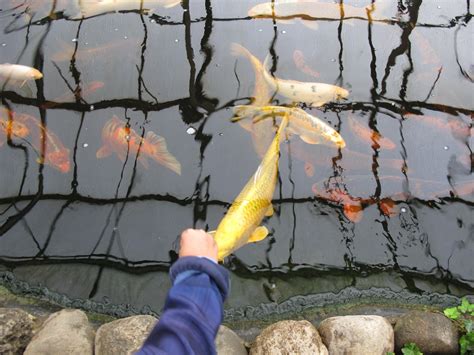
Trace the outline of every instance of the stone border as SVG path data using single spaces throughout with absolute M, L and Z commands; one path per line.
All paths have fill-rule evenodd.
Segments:
M 421 351 L 426 353 L 459 354 L 459 332 L 455 324 L 440 312 L 429 312 L 411 311 L 392 320 L 376 315 L 348 315 L 327 318 L 316 325 L 306 320 L 285 320 L 274 323 L 262 330 L 252 343 L 245 343 L 236 333 L 226 326 L 221 326 L 215 341 L 218 354 L 231 355 L 302 354 L 326 355 L 348 353 L 356 355 L 398 353 L 405 344 L 415 343 Z M 43 323 L 20 308 L 0 308 L 0 353 L 11 354 L 23 353 L 27 355 L 42 354 L 62 354 L 103 355 L 130 354 L 137 351 L 159 319 L 148 315 L 139 315 L 115 320 L 102 324 L 96 331 L 85 313 L 76 309 L 64 309 L 51 314 Z

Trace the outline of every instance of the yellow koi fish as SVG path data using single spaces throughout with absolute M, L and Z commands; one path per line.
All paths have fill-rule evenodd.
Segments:
M 309 144 L 321 144 L 332 143 L 341 148 L 345 147 L 345 141 L 339 133 L 329 125 L 320 119 L 297 107 L 271 106 L 256 107 L 248 105 L 239 105 L 234 107 L 234 111 L 237 116 L 231 120 L 236 121 L 250 117 L 254 117 L 253 122 L 258 122 L 269 117 L 287 116 L 289 120 L 289 124 L 287 130 L 290 133 L 298 135 L 303 141 Z
M 268 84 L 275 90 L 282 95 L 290 99 L 294 102 L 303 102 L 314 107 L 319 107 L 328 102 L 348 98 L 349 92 L 345 89 L 331 84 L 312 82 L 301 82 L 293 80 L 286 80 L 274 77 L 269 73 L 267 69 L 270 58 L 270 56 L 267 56 L 264 63 L 264 77 Z
M 356 18 L 363 19 L 371 19 L 367 13 L 368 10 L 372 11 L 376 10 L 370 6 L 366 7 L 357 7 L 344 4 L 322 2 L 319 0 L 281 0 L 279 1 L 262 3 L 253 7 L 248 11 L 248 15 L 253 18 L 276 18 L 278 22 L 285 23 L 294 23 L 294 21 L 300 21 L 305 26 L 314 30 L 318 29 L 317 19 L 339 20 L 343 17 L 348 20 Z
M 218 247 L 218 260 L 222 260 L 231 253 L 247 243 L 261 241 L 268 235 L 268 231 L 266 227 L 259 225 L 265 216 L 271 216 L 273 213 L 273 208 L 271 202 L 277 182 L 278 165 L 280 149 L 280 137 L 288 122 L 287 118 L 284 117 L 276 134 L 269 148 L 257 170 L 236 198 L 228 211 L 213 234 Z

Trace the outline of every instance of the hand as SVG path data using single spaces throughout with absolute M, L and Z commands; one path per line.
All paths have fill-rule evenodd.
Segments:
M 214 240 L 214 238 L 203 230 L 187 229 L 182 232 L 180 240 L 180 246 L 179 257 L 189 256 L 193 256 L 206 257 L 211 259 L 217 262 L 218 250 L 217 245 Z

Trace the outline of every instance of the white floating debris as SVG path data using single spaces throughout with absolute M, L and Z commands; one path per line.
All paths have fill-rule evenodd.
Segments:
M 196 129 L 195 128 L 191 126 L 192 127 L 189 127 L 186 131 L 186 133 L 190 135 L 194 135 L 196 133 Z
M 156 20 L 155 19 L 151 19 L 150 22 L 152 23 L 156 23 Z
M 334 59 L 331 59 L 331 62 L 336 62 L 336 59 L 332 58 Z
M 258 29 L 258 32 L 263 32 L 263 29 Z
M 281 32 L 282 34 L 286 34 L 286 30 L 282 30 Z
M 443 149 L 445 150 L 449 150 L 449 147 L 448 146 L 444 146 Z
M 402 206 L 401 211 L 403 213 L 407 212 L 407 210 L 404 206 L 403 208 Z
M 222 132 L 217 135 L 222 136 L 223 136 L 223 133 Z
M 83 146 L 85 148 L 87 148 L 89 146 L 88 143 L 84 143 Z
M 438 5 L 437 8 L 440 9 L 441 9 L 441 6 Z
M 128 142 L 130 139 L 130 135 L 126 135 L 125 137 Z
M 122 37 L 125 39 L 128 39 L 128 37 L 126 36 Z
M 90 105 L 90 111 L 94 110 L 94 105 Z
M 76 42 L 79 40 L 77 38 L 73 38 L 72 41 L 72 42 Z
M 179 42 L 179 39 L 176 39 L 174 40 L 176 44 L 177 43 Z
M 118 31 L 118 28 L 114 28 L 114 31 Z
M 88 42 L 83 43 L 86 45 L 88 45 Z
M 2 43 L 1 46 L 4 47 L 6 46 L 6 43 Z

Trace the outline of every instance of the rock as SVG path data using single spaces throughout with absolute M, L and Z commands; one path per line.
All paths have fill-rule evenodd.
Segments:
M 324 320 L 320 325 L 318 329 L 321 336 L 331 355 L 341 354 L 362 355 L 367 355 L 371 354 L 378 355 L 385 354 L 388 352 L 393 352 L 394 346 L 394 332 L 389 322 L 381 316 L 366 315 L 349 316 L 333 317 Z
M 443 314 L 415 311 L 406 314 L 399 319 L 394 327 L 395 333 L 395 348 L 398 352 L 406 343 L 415 343 L 424 354 L 459 354 L 459 349 L 458 342 L 459 334 L 455 325 L 447 318 Z
M 14 308 L 0 308 L 0 354 L 22 354 L 28 344 L 33 336 L 33 330 L 35 318 L 23 310 Z
M 318 332 L 311 323 L 305 320 L 301 321 L 293 321 L 289 320 L 278 322 L 264 329 L 260 335 L 255 340 L 250 350 L 251 355 L 265 355 L 270 354 L 274 355 L 293 354 L 310 354 L 315 355 L 319 354 L 324 355 L 328 355 L 328 350 L 322 342 L 321 338 Z
M 68 309 L 64 309 L 49 316 L 40 329 L 28 345 L 24 354 L 27 355 L 38 355 L 45 354 L 51 355 L 60 354 L 67 354 L 82 355 L 93 354 L 94 332 L 85 313 L 79 310 Z
M 101 326 L 97 331 L 95 342 L 95 355 L 102 355 L 133 354 L 139 349 L 146 338 L 153 328 L 158 319 L 149 315 L 138 315 L 116 320 Z
M 245 347 L 244 342 L 239 336 L 226 326 L 221 325 L 220 327 L 215 341 L 217 353 L 219 355 L 247 355 L 248 353 Z

